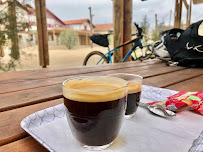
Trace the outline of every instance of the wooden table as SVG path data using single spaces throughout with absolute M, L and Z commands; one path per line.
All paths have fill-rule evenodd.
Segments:
M 197 91 L 203 91 L 203 69 L 199 69 L 182 67 L 169 67 L 160 61 L 146 61 L 144 62 L 135 62 L 121 63 L 109 65 L 105 65 L 89 67 L 79 67 L 59 69 L 46 69 L 34 71 L 15 72 L 3 73 L 0 74 L 0 147 L 0 152 L 20 152 L 24 151 L 29 152 L 43 152 L 47 150 L 25 132 L 20 126 L 21 120 L 27 116 L 35 112 L 58 104 L 63 103 L 61 84 L 65 79 L 80 75 L 104 75 L 112 73 L 130 73 L 142 75 L 144 78 L 144 84 L 148 85 L 176 90 Z

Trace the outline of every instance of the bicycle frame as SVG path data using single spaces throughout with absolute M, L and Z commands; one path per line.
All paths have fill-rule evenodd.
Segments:
M 134 49 L 134 54 L 136 59 L 138 59 L 138 57 L 136 53 L 136 49 Z M 151 45 L 149 44 L 145 45 L 144 44 L 143 48 L 148 47 Z M 142 56 L 145 56 L 145 52 L 143 50 L 142 52 Z
M 119 48 L 120 48 L 126 45 L 134 42 L 134 44 L 137 39 L 133 39 L 135 40 L 128 41 L 121 45 L 111 50 L 108 48 L 108 53 L 104 54 L 101 59 L 97 62 L 97 66 L 101 61 L 101 60 L 107 56 L 108 56 L 109 62 L 112 63 L 114 63 L 112 61 L 112 57 L 111 53 Z M 140 47 L 140 48 L 144 47 L 142 45 L 141 39 L 139 37 L 138 40 L 139 40 L 137 45 L 136 44 L 133 46 L 132 47 L 123 59 L 122 62 L 125 62 L 135 49 L 137 46 L 141 46 Z M 136 57 L 137 59 L 137 56 Z

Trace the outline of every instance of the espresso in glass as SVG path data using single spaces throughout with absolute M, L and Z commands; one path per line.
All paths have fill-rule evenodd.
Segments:
M 111 145 L 114 140 L 117 136 L 119 132 L 125 113 L 127 99 L 127 92 L 128 90 L 127 85 L 127 81 L 119 78 L 108 77 L 104 77 L 80 77 L 67 80 L 63 82 L 63 88 L 64 104 L 66 108 L 66 113 L 70 128 L 74 137 L 77 139 L 82 146 L 89 150 L 101 150 L 106 148 Z
M 143 77 L 142 77 L 138 75 L 123 73 L 116 73 L 114 74 L 110 74 L 109 76 L 121 78 L 127 81 L 128 83 L 128 92 L 127 103 L 127 107 L 125 115 L 125 118 L 128 119 L 132 118 L 135 114 L 137 110 L 140 99 L 142 84 Z

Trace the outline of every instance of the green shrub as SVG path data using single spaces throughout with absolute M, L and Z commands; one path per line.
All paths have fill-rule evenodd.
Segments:
M 73 47 L 78 45 L 78 36 L 77 32 L 70 30 L 66 30 L 68 31 L 61 32 L 59 37 L 62 44 L 66 46 L 68 49 L 72 49 Z

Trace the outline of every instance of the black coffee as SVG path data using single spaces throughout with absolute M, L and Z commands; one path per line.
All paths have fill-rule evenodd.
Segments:
M 141 91 L 139 92 L 128 94 L 127 103 L 127 107 L 125 115 L 130 115 L 136 112 L 137 110 L 140 99 Z
M 107 77 L 103 78 L 87 78 L 70 80 L 63 88 L 64 104 L 66 108 L 66 112 L 68 121 L 73 135 L 81 144 L 89 146 L 101 146 L 106 145 L 112 142 L 117 136 L 119 132 L 125 113 L 127 98 L 127 82 L 121 79 L 117 78 L 112 78 Z
M 108 144 L 112 142 L 117 136 L 121 126 L 125 111 L 126 101 L 126 97 L 112 101 L 104 102 L 81 102 L 70 100 L 64 97 L 64 103 L 68 110 L 69 115 L 67 115 L 68 120 L 73 134 L 76 139 L 82 144 L 90 146 L 99 146 Z
M 127 107 L 125 115 L 130 115 L 135 113 L 138 107 L 138 105 L 140 100 L 141 90 L 141 84 L 137 83 L 135 83 L 129 82 L 128 87 L 128 94 L 127 103 Z

